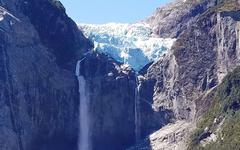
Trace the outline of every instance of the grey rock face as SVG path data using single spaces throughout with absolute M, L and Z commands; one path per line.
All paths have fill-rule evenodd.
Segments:
M 77 143 L 79 126 L 78 115 L 79 97 L 77 80 L 74 73 L 76 62 L 93 46 L 91 42 L 87 40 L 79 30 L 74 22 L 65 14 L 65 10 L 59 1 L 40 0 L 42 1 L 35 0 L 2 0 L 0 10 L 0 59 L 1 63 L 0 72 L 0 133 L 0 150 L 73 150 L 77 149 Z M 97 150 L 101 149 L 110 150 L 121 150 L 135 142 L 134 105 L 134 93 L 136 85 L 135 78 L 135 74 L 131 69 L 121 68 L 121 64 L 117 63 L 105 56 L 94 53 L 88 55 L 82 63 L 81 72 L 85 76 L 90 93 L 91 107 L 91 124 L 90 122 L 92 148 Z
M 95 150 L 120 150 L 124 149 L 129 146 L 135 142 L 135 138 L 134 109 L 134 100 L 136 83 L 135 76 L 135 72 L 128 68 L 121 68 L 121 64 L 117 63 L 112 59 L 100 54 L 93 53 L 86 56 L 86 59 L 83 60 L 81 64 L 81 74 L 83 74 L 86 80 L 89 93 L 90 103 L 90 127 L 92 147 Z
M 1 0 L 0 15 L 0 150 L 50 150 L 54 149 L 63 150 L 77 150 L 79 103 L 78 86 L 74 71 L 77 60 L 92 47 L 92 43 L 88 41 L 78 29 L 74 22 L 68 18 L 60 2 L 44 0 Z M 170 52 L 157 62 L 151 65 L 142 76 L 139 90 L 141 122 L 140 127 L 142 138 L 159 129 L 169 123 L 179 120 L 188 125 L 204 112 L 211 103 L 206 94 L 221 82 L 222 78 L 239 64 L 240 56 L 239 52 L 240 38 L 239 11 L 233 10 L 218 10 L 216 1 L 212 1 L 195 1 L 177 2 L 164 8 L 160 8 L 148 21 L 161 37 L 177 37 L 177 40 Z M 122 68 L 120 64 L 103 55 L 93 53 L 87 55 L 81 66 L 81 72 L 86 80 L 91 102 L 90 108 L 91 122 L 91 138 L 93 149 L 116 150 L 121 150 L 134 143 L 135 138 L 134 109 L 135 89 L 136 85 L 135 72 L 128 68 Z M 161 143 L 167 136 L 166 144 L 173 144 L 176 148 L 175 137 L 180 144 L 185 137 L 185 128 L 179 128 L 180 137 L 174 134 L 174 139 L 168 138 L 173 133 L 169 132 L 160 138 Z M 148 139 L 148 144 L 164 132 L 164 127 L 152 139 Z
M 187 1 L 185 2 L 177 2 L 166 7 L 160 9 L 147 21 L 154 27 L 161 37 L 178 37 L 170 52 L 160 60 L 149 67 L 144 75 L 144 82 L 151 82 L 151 88 L 146 88 L 149 86 L 143 84 L 142 89 L 149 89 L 149 93 L 153 93 L 150 95 L 145 93 L 142 97 L 149 100 L 152 104 L 152 110 L 156 112 L 161 112 L 162 108 L 174 114 L 168 113 L 168 119 L 146 120 L 142 120 L 143 124 L 150 121 L 153 124 L 158 123 L 164 120 L 165 124 L 179 120 L 183 120 L 187 122 L 192 122 L 194 127 L 194 120 L 203 114 L 209 107 L 211 103 L 206 95 L 218 85 L 222 80 L 222 78 L 239 65 L 239 11 L 235 8 L 234 9 L 226 5 L 234 3 L 234 7 L 237 1 L 225 2 L 220 4 L 215 1 L 208 1 L 194 2 Z M 185 8 L 183 7 L 188 6 L 185 13 L 185 9 L 174 9 L 174 7 L 179 8 Z M 150 114 L 142 109 L 144 115 Z M 165 133 L 165 131 L 160 131 L 159 135 Z M 195 8 L 201 8 L 200 11 L 196 11 Z M 151 139 L 148 138 L 149 142 L 147 143 L 151 143 Z M 188 15 L 192 13 L 197 13 L 194 15 Z M 171 147 L 170 143 L 167 147 Z M 181 20 L 183 17 L 185 21 Z M 155 130 L 157 128 L 151 128 Z
M 159 130 L 149 135 L 149 138 L 141 141 L 136 144 L 135 146 L 128 149 L 126 150 L 140 150 L 138 149 L 145 150 L 163 150 L 161 149 L 168 150 L 174 150 L 185 149 L 187 148 L 184 142 L 187 142 L 188 138 L 186 138 L 192 130 L 192 126 L 191 124 L 184 121 L 177 121 L 177 122 L 173 124 L 169 124 L 165 126 Z
M 24 2 L 20 2 L 18 6 L 29 19 L 38 33 L 40 37 L 42 43 L 47 47 L 53 49 L 52 53 L 53 52 L 56 57 L 57 61 L 59 65 L 66 66 L 66 62 L 72 61 L 74 57 L 79 56 L 77 50 L 82 50 L 80 51 L 85 52 L 92 47 L 92 43 L 89 42 L 77 28 L 75 23 L 66 15 L 65 10 L 61 3 L 59 1 L 51 0 L 43 0 L 39 1 L 25 0 Z
M 73 149 L 77 149 L 78 111 L 78 102 L 77 82 L 72 70 L 76 66 L 71 66 L 71 63 L 76 61 L 76 58 L 67 56 L 74 56 L 81 55 L 83 49 L 91 46 L 78 30 L 76 25 L 67 17 L 64 11 L 58 9 L 48 1 L 31 1 L 1 0 L 1 10 L 0 33 L 0 59 L 1 63 L 0 74 L 0 115 L 0 150 L 49 150 L 56 149 L 60 150 Z M 59 62 L 63 57 L 66 51 L 66 56 L 65 63 Z M 62 45 L 61 41 L 74 41 L 75 42 Z M 58 51 L 61 52 L 61 57 L 57 55 Z M 55 18 L 52 23 L 48 22 L 53 18 Z M 35 10 L 29 10 L 32 5 Z M 58 50 L 58 46 L 63 48 Z M 40 2 L 43 7 L 39 6 Z M 35 21 L 33 17 L 37 17 Z M 35 22 L 37 20 L 42 22 Z M 66 69 L 61 68 L 64 66 Z
M 219 81 L 222 81 L 223 77 L 237 65 L 239 65 L 240 61 L 239 44 L 239 24 L 240 16 L 239 17 L 240 11 L 236 11 L 238 12 L 226 12 L 218 13 L 217 16 L 217 23 L 216 28 L 217 36 L 218 56 L 217 60 Z
M 170 38 L 175 38 L 177 37 L 192 24 L 194 19 L 204 12 L 209 8 L 214 5 L 213 1 L 209 3 L 209 1 L 205 0 L 199 1 L 201 0 L 184 0 L 186 1 L 181 0 L 177 0 L 175 1 L 168 4 L 168 5 L 157 8 L 157 9 L 153 15 L 148 18 L 147 18 L 146 22 L 150 24 L 153 28 L 154 32 L 162 37 Z

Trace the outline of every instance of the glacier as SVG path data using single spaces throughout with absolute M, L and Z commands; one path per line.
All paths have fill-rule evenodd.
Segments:
M 121 23 L 109 23 L 107 24 L 99 24 L 101 25 L 93 24 L 78 24 L 79 28 L 83 31 L 84 35 L 94 42 L 94 50 L 100 53 L 106 54 L 111 57 L 117 61 L 122 63 L 132 68 L 136 71 L 140 71 L 144 66 L 152 62 L 159 60 L 163 55 L 167 53 L 172 46 L 176 39 L 168 38 L 161 38 L 156 35 L 154 35 L 151 28 L 148 24 L 144 23 L 127 24 Z

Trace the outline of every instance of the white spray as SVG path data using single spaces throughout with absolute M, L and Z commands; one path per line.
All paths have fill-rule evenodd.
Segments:
M 135 89 L 135 134 L 136 142 L 138 142 L 139 141 L 141 137 L 140 128 L 141 121 L 140 120 L 140 99 L 139 94 L 140 86 L 137 74 L 136 72 L 136 83 L 137 85 Z
M 80 103 L 79 108 L 79 128 L 80 126 L 79 133 L 78 146 L 78 150 L 90 150 L 89 132 L 89 97 L 86 88 L 86 82 L 84 78 L 81 74 L 80 72 L 81 62 L 83 59 L 79 61 L 78 60 L 76 67 L 76 75 L 78 79 L 79 85 L 79 95 L 80 95 L 79 99 Z

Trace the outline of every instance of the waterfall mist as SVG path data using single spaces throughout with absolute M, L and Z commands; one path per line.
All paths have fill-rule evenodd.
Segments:
M 140 140 L 141 136 L 140 131 L 140 105 L 139 92 L 140 86 L 137 74 L 136 75 L 136 83 L 137 85 L 135 89 L 135 138 L 136 142 Z
M 89 132 L 90 131 L 89 126 L 89 98 L 88 93 L 86 89 L 86 81 L 82 75 L 81 75 L 80 71 L 81 61 L 78 61 L 76 67 L 76 75 L 78 79 L 79 87 L 79 99 L 80 103 L 79 108 L 79 133 L 78 146 L 78 150 L 89 150 L 91 149 L 90 145 L 89 136 L 90 135 Z

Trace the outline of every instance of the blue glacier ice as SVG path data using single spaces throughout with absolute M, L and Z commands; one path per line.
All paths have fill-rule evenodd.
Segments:
M 121 62 L 131 67 L 135 70 L 138 71 L 151 62 L 159 60 L 172 46 L 176 39 L 166 38 L 161 38 L 153 34 L 151 29 L 149 25 L 144 23 L 129 24 L 113 23 L 109 23 L 107 24 L 98 25 L 90 24 L 79 24 L 79 28 L 82 30 L 86 37 L 93 41 L 95 46 L 94 50 L 108 55 L 117 61 Z

